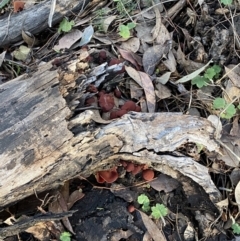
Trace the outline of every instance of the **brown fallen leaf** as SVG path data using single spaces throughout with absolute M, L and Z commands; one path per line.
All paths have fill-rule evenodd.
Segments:
M 138 71 L 131 67 L 125 66 L 125 69 L 131 78 L 135 80 L 144 90 L 146 97 L 148 109 L 149 112 L 151 113 L 155 112 L 156 102 L 154 87 L 151 78 L 146 73 Z
M 163 191 L 167 193 L 170 192 L 178 187 L 181 184 L 178 181 L 173 178 L 169 176 L 164 174 L 160 174 L 157 178 L 150 182 L 149 183 L 152 188 L 158 191 Z
M 122 49 L 132 51 L 134 53 L 136 53 L 139 49 L 140 45 L 140 41 L 139 38 L 135 37 L 132 38 L 122 43 L 121 46 Z
M 136 54 L 129 50 L 125 50 L 121 48 L 118 48 L 119 51 L 122 57 L 130 62 L 135 66 L 137 70 L 140 70 L 140 66 L 142 65 L 142 61 L 141 57 L 140 57 Z
M 166 43 L 162 45 L 156 45 L 149 48 L 144 52 L 142 62 L 143 60 L 143 64 L 144 70 L 147 74 L 152 75 L 160 61 L 163 57 L 165 55 L 169 52 L 169 47 L 170 47 L 168 43 Z
M 161 230 L 159 230 L 157 226 L 152 220 L 149 216 L 142 212 L 138 210 L 138 211 L 140 214 L 143 222 L 147 230 L 151 236 L 154 241 L 165 241 L 166 239 Z

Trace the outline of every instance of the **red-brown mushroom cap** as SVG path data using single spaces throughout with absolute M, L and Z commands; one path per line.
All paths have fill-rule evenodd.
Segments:
M 99 105 L 102 109 L 103 112 L 107 112 L 111 110 L 112 108 L 113 110 L 114 104 L 114 99 L 112 95 L 110 94 L 100 94 L 99 101 Z
M 125 110 L 119 110 L 117 111 L 112 111 L 110 114 L 110 119 L 120 118 L 121 117 L 128 112 Z
M 128 212 L 132 213 L 133 212 L 135 211 L 135 207 L 133 205 L 129 205 L 128 208 Z
M 132 172 L 133 171 L 135 167 L 133 163 L 128 163 L 126 168 L 125 168 L 127 172 Z
M 132 101 L 128 101 L 124 103 L 124 104 L 121 108 L 121 110 L 126 110 L 127 112 L 131 111 L 135 111 L 136 110 L 136 106 L 135 102 Z
M 134 169 L 132 172 L 133 175 L 135 175 L 139 173 L 142 169 L 141 165 L 136 165 L 135 164 Z
M 118 174 L 117 169 L 116 171 L 116 167 L 113 168 L 108 170 L 102 171 L 100 171 L 96 174 L 101 178 L 99 178 L 101 182 L 102 179 L 108 183 L 112 183 L 117 180 L 119 175 Z
M 146 169 L 148 170 L 143 170 L 142 175 L 143 179 L 147 181 L 151 181 L 154 177 L 154 171 L 150 169 Z

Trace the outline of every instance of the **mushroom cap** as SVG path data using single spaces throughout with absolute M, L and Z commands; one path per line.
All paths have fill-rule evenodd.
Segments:
M 143 179 L 147 181 L 151 181 L 154 177 L 154 171 L 150 169 L 145 169 L 147 170 L 143 170 L 142 175 Z

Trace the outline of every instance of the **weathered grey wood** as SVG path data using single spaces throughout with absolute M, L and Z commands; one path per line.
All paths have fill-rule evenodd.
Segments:
M 189 182 L 192 181 L 201 187 L 209 196 L 210 200 L 214 203 L 220 200 L 221 195 L 211 180 L 207 169 L 188 157 L 175 157 L 170 154 L 183 144 L 189 142 L 193 142 L 204 145 L 210 151 L 219 152 L 219 147 L 213 136 L 215 129 L 206 119 L 174 113 L 157 113 L 153 114 L 143 113 L 131 113 L 107 125 L 93 129 L 89 131 L 87 127 L 94 117 L 95 113 L 89 110 L 77 116 L 72 120 L 68 120 L 71 113 L 59 91 L 59 85 L 58 74 L 56 70 L 51 70 L 51 64 L 47 64 L 40 67 L 38 71 L 30 77 L 25 75 L 0 86 L 0 137 L 0 207 L 4 208 L 32 194 L 55 188 L 72 178 L 79 175 L 86 177 L 99 170 L 109 168 L 120 159 L 130 160 L 140 163 L 146 163 L 153 168 L 181 180 L 187 195 L 192 195 L 198 191 L 195 187 L 189 187 Z M 74 136 L 69 127 L 81 125 L 81 132 Z
M 15 13 L 10 16 L 0 20 L 0 47 L 17 42 L 18 41 L 22 40 L 22 30 L 28 31 L 33 34 L 36 34 L 48 28 L 48 18 L 51 4 L 51 0 L 47 0 L 19 13 Z M 89 3 L 89 0 L 70 0 L 72 1 L 65 0 L 57 1 L 55 13 L 53 17 L 52 25 L 53 25 L 61 21 L 64 16 L 69 15 L 69 13 L 76 12 Z

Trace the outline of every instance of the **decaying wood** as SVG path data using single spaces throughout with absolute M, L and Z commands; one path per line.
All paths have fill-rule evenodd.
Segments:
M 211 179 L 206 168 L 199 164 L 189 157 L 178 156 L 175 150 L 183 144 L 189 142 L 201 144 L 211 151 L 219 152 L 219 146 L 213 137 L 215 129 L 207 119 L 175 113 L 137 113 L 133 112 L 104 126 L 97 126 L 93 124 L 94 112 L 88 110 L 70 119 L 71 112 L 59 90 L 59 83 L 57 70 L 52 70 L 51 64 L 45 64 L 32 76 L 24 75 L 0 86 L 0 109 L 1 113 L 0 124 L 0 207 L 4 208 L 33 194 L 56 188 L 67 180 L 77 176 L 86 177 L 99 170 L 109 168 L 120 159 L 146 164 L 155 169 L 180 180 L 187 196 L 191 197 L 204 191 L 214 205 L 222 197 Z M 70 129 L 79 127 L 78 133 L 73 134 Z
M 39 33 L 44 30 L 48 27 L 48 18 L 51 4 L 51 0 L 47 0 L 34 6 L 19 13 L 11 14 L 10 16 L 0 20 L 0 46 L 4 46 L 10 44 L 15 43 L 18 41 L 22 40 L 22 30 L 28 31 L 33 34 Z M 62 1 L 57 1 L 54 15 L 53 16 L 52 25 L 53 25 L 61 21 L 63 17 L 68 15 L 70 13 L 78 11 L 86 6 L 89 0 L 83 0 L 79 1 L 75 0 L 71 1 L 66 0 Z

